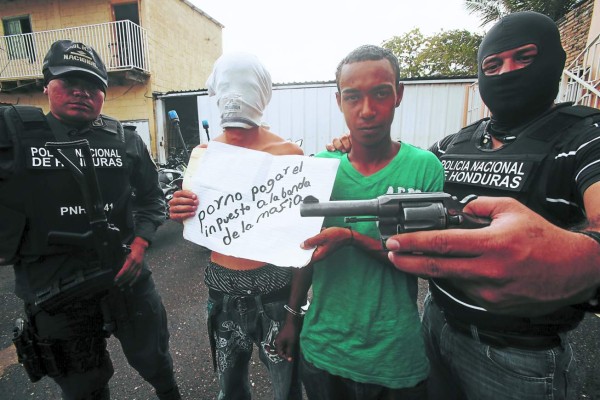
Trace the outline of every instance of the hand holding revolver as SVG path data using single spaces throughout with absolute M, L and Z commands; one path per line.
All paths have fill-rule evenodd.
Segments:
M 428 230 L 459 228 L 479 228 L 489 225 L 489 220 L 475 216 L 463 211 L 466 204 L 477 197 L 472 195 L 466 197 L 460 201 L 450 194 L 442 192 L 434 192 L 424 193 L 419 192 L 415 193 L 389 194 L 370 200 L 354 200 L 322 202 L 311 196 L 306 197 L 300 207 L 300 214 L 305 217 L 316 216 L 344 216 L 347 223 L 357 223 L 371 221 L 376 221 L 383 244 L 391 236 L 399 233 Z
M 566 305 L 580 303 L 592 298 L 600 278 L 597 267 L 598 243 L 578 233 L 562 229 L 552 224 L 514 199 L 482 197 L 466 205 L 464 211 L 471 214 L 488 217 L 492 220 L 490 227 L 474 230 L 455 230 L 414 232 L 391 236 L 387 241 L 390 259 L 398 269 L 427 278 L 443 278 L 456 282 L 467 295 L 489 311 L 506 314 L 527 316 L 544 315 Z

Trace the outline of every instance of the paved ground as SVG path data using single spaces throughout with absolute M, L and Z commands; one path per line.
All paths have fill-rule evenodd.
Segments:
M 147 255 L 154 279 L 169 315 L 170 341 L 178 382 L 185 399 L 216 399 L 218 388 L 213 370 L 205 324 L 207 292 L 203 283 L 203 269 L 209 254 L 198 246 L 186 241 L 182 237 L 180 225 L 168 220 L 159 230 L 154 244 Z M 14 320 L 21 314 L 21 304 L 12 293 L 14 282 L 12 268 L 0 268 L 0 305 L 3 311 L 0 320 L 0 400 L 60 400 L 60 392 L 49 378 L 44 378 L 35 384 L 28 381 L 22 367 L 16 363 L 16 358 L 10 338 Z M 155 399 L 152 387 L 140 378 L 125 360 L 116 339 L 110 338 L 109 349 L 116 370 L 110 384 L 112 398 L 119 400 L 146 400 Z M 267 378 L 254 359 L 250 377 L 254 393 L 253 398 L 260 399 L 272 398 Z
M 202 281 L 203 270 L 208 254 L 199 247 L 182 239 L 180 225 L 169 220 L 159 231 L 154 245 L 148 253 L 148 258 L 155 280 L 168 312 L 171 335 L 171 348 L 175 361 L 175 368 L 184 399 L 193 400 L 215 399 L 218 392 L 215 376 L 213 372 L 205 326 L 206 311 L 205 304 L 207 293 Z M 10 338 L 14 320 L 21 315 L 21 304 L 12 293 L 14 281 L 11 267 L 0 268 L 0 306 L 3 311 L 0 316 L 0 398 L 4 400 L 60 400 L 60 392 L 49 378 L 45 378 L 34 384 L 28 380 L 21 366 L 17 364 Z M 590 314 L 574 334 L 577 357 L 583 366 L 579 379 L 583 387 L 579 399 L 600 399 L 600 385 L 597 366 L 600 359 L 600 319 Z M 151 387 L 139 377 L 133 369 L 127 365 L 116 340 L 112 337 L 109 341 L 109 347 L 115 368 L 115 374 L 110 384 L 113 400 L 155 400 Z M 255 357 L 250 371 L 254 399 L 263 400 L 273 398 L 264 370 Z M 421 293 L 427 288 L 422 281 Z

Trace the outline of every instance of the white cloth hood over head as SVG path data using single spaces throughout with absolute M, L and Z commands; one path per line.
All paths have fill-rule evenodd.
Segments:
M 260 126 L 263 112 L 271 99 L 272 93 L 272 83 L 270 74 L 254 54 L 240 52 L 223 54 L 215 63 L 213 70 L 206 83 L 209 96 L 216 96 L 217 103 L 221 117 L 221 127 L 236 127 L 248 129 L 253 127 Z

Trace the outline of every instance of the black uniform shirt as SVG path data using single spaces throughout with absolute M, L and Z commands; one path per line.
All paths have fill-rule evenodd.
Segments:
M 151 157 L 147 148 L 141 138 L 137 133 L 125 130 L 124 135 L 127 160 L 126 165 L 130 183 L 134 193 L 132 205 L 134 228 L 132 233 L 122 239 L 129 244 L 136 235 L 150 242 L 153 240 L 156 230 L 165 221 L 165 204 L 163 195 L 158 184 L 157 168 Z M 72 275 L 75 271 L 85 265 L 87 261 L 85 254 L 71 254 L 43 256 L 36 259 L 20 260 L 16 262 L 14 266 L 16 279 L 15 289 L 17 296 L 31 302 L 35 293 L 41 289 L 46 288 L 58 279 Z M 52 115 L 48 113 L 47 118 L 54 129 L 61 129 L 71 140 L 84 139 L 89 135 L 94 135 L 98 131 L 104 129 L 106 122 L 112 120 L 108 117 L 102 116 L 97 120 L 85 127 L 77 130 L 63 124 Z M 144 264 L 145 274 L 150 274 Z M 118 128 L 122 131 L 121 124 L 117 123 Z
M 135 193 L 133 204 L 135 227 L 135 235 L 143 238 L 149 242 L 153 240 L 156 230 L 165 220 L 165 203 L 163 195 L 158 183 L 158 175 L 157 168 L 144 142 L 136 132 L 129 130 L 124 130 L 127 157 L 128 161 L 126 165 L 130 179 L 130 183 Z M 54 127 L 60 127 L 72 140 L 85 139 L 86 135 L 94 134 L 94 130 L 101 130 L 103 126 L 94 126 L 98 120 L 83 128 L 76 130 L 61 123 L 49 112 L 46 117 Z M 134 237 L 126 238 L 129 243 Z M 108 118 L 103 116 L 100 118 Z
M 566 229 L 571 228 L 568 224 L 564 223 L 566 215 L 584 216 L 583 194 L 589 186 L 600 181 L 600 129 L 597 124 L 578 126 L 569 140 L 562 140 L 560 145 L 554 146 L 547 156 L 542 168 L 549 173 L 540 175 L 549 177 L 545 181 L 537 181 L 532 184 L 531 195 L 541 199 L 539 203 L 535 202 L 532 210 L 542 215 L 552 222 Z M 455 316 L 460 316 L 472 323 L 488 325 L 500 325 L 510 331 L 511 318 L 503 316 L 492 315 L 455 291 L 451 295 L 441 290 L 436 290 L 438 297 L 438 303 L 450 309 Z M 501 149 L 491 150 L 485 140 L 485 136 L 482 136 L 479 146 L 480 151 L 485 152 L 490 157 L 496 157 L 502 160 L 504 150 L 509 150 L 510 146 L 520 145 L 518 140 L 509 142 Z M 443 157 L 457 133 L 446 137 L 429 149 L 439 157 Z M 474 194 L 484 195 L 490 195 L 491 191 L 478 192 L 478 186 L 468 186 Z M 551 110 L 540 118 L 547 116 L 568 105 L 564 104 Z M 528 319 L 514 318 L 516 324 L 527 324 Z M 577 317 L 566 316 L 566 322 L 570 319 L 572 324 L 577 324 Z M 449 290 L 441 280 L 435 280 L 439 287 Z M 510 132 L 517 136 L 524 128 L 520 127 Z M 546 196 L 537 196 L 532 193 L 544 193 Z M 552 212 L 560 212 L 562 215 L 553 215 Z M 557 204 L 567 208 L 552 207 Z M 502 192 L 501 195 L 510 195 L 509 192 Z M 540 323 L 548 322 L 542 317 Z M 556 319 L 559 324 L 562 317 Z
M 583 208 L 583 194 L 588 187 L 595 183 L 600 181 L 600 129 L 598 123 L 586 128 L 582 127 L 582 132 L 571 141 L 565 144 L 550 156 L 555 160 L 550 167 L 555 172 L 556 179 L 550 180 L 544 183 L 549 193 L 565 192 L 564 198 L 569 198 L 572 189 L 579 193 L 581 201 L 573 206 Z M 452 141 L 456 134 L 452 134 L 435 143 L 430 149 L 439 158 L 444 155 L 447 147 Z M 513 130 L 515 137 L 524 129 L 520 127 Z M 484 150 L 488 148 L 488 143 L 482 142 L 480 147 Z M 546 199 L 551 202 L 559 199 Z M 557 107 L 549 112 L 555 112 Z M 507 146 L 514 145 L 508 142 Z M 565 181 L 569 183 L 565 186 Z

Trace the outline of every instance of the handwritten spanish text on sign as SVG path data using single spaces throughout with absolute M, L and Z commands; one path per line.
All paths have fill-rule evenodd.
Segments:
M 302 267 L 310 261 L 312 250 L 302 250 L 299 245 L 306 239 L 319 233 L 323 221 L 322 217 L 300 217 L 299 207 L 305 197 L 311 195 L 324 201 L 329 200 L 334 182 L 339 160 L 292 155 L 286 156 L 274 156 L 266 153 L 211 141 L 185 187 L 198 195 L 200 203 L 196 216 L 187 220 L 184 227 L 184 238 L 222 254 L 265 262 L 280 266 Z

